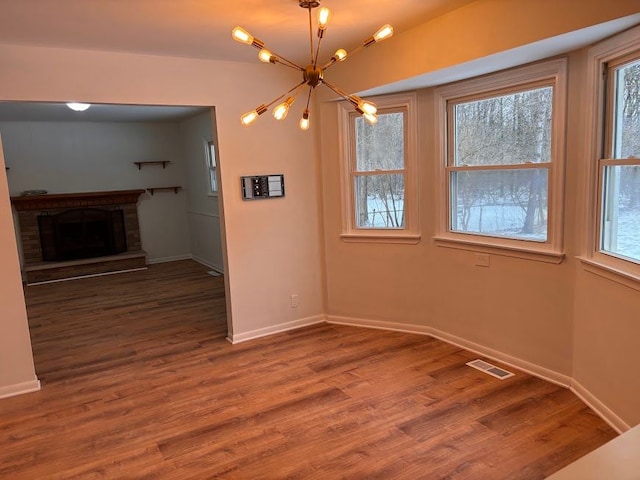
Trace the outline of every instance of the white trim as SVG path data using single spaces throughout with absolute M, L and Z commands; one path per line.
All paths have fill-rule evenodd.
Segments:
M 564 194 L 567 92 L 567 58 L 558 58 L 516 68 L 439 87 L 434 90 L 434 99 L 436 112 L 435 137 L 438 158 L 436 207 L 438 212 L 435 238 L 439 246 L 458 248 L 454 244 L 485 246 L 492 249 L 492 253 L 498 254 L 499 249 L 504 249 L 503 255 L 526 259 L 546 261 L 550 263 L 561 263 L 564 257 L 563 246 Z M 545 242 L 528 241 L 524 239 L 492 237 L 449 231 L 449 214 L 450 206 L 448 146 L 447 130 L 448 126 L 448 102 L 470 96 L 479 97 L 494 92 L 511 91 L 520 86 L 526 88 L 540 82 L 547 82 L 554 87 L 553 100 L 552 129 L 552 163 L 546 167 L 549 171 L 548 184 L 548 211 L 547 238 Z M 523 252 L 522 256 L 516 253 Z
M 326 319 L 324 315 L 316 315 L 314 316 L 300 319 L 263 328 L 241 333 L 235 333 L 226 339 L 233 344 L 235 344 L 267 336 L 292 330 L 304 327 L 326 322 Z
M 637 276 L 629 272 L 613 267 L 610 263 L 606 263 L 596 260 L 596 257 L 592 258 L 579 256 L 578 259 L 582 262 L 584 270 L 593 274 L 638 291 L 640 291 L 640 277 Z
M 586 200 L 586 206 L 581 213 L 584 235 L 582 239 L 582 255 L 580 259 L 585 270 L 637 290 L 639 286 L 633 285 L 637 280 L 640 270 L 637 264 L 608 255 L 599 251 L 600 219 L 600 207 L 602 192 L 600 177 L 601 152 L 604 142 L 604 121 L 605 81 L 603 77 L 603 69 L 608 62 L 640 50 L 640 25 L 603 41 L 589 49 L 586 67 L 585 109 L 583 127 L 585 133 L 582 158 L 588 163 L 583 170 L 582 186 Z
M 224 274 L 224 270 L 223 267 L 219 266 L 204 259 L 195 255 L 190 255 L 191 259 L 219 273 Z
M 453 345 L 502 363 L 544 380 L 566 388 L 570 387 L 573 379 L 569 376 L 499 351 L 442 331 L 431 328 L 429 335 L 432 337 Z
M 556 264 L 561 264 L 565 257 L 564 253 L 549 250 L 544 243 L 540 244 L 541 248 L 537 249 L 534 242 L 521 241 L 520 245 L 513 238 L 509 243 L 503 244 L 496 242 L 497 238 L 489 237 L 483 242 L 475 240 L 479 236 L 469 235 L 469 241 L 459 237 L 452 238 L 437 236 L 433 238 L 437 246 L 442 247 L 497 255 Z
M 417 334 L 424 335 L 429 335 L 431 328 L 423 325 L 405 324 L 393 322 L 339 316 L 328 315 L 326 322 L 329 324 L 333 324 L 368 328 Z
M 629 430 L 631 426 L 625 422 L 610 409 L 601 401 L 580 383 L 574 379 L 570 388 L 571 391 L 596 413 L 608 424 L 619 433 L 623 433 Z
M 416 244 L 420 239 L 419 193 L 418 180 L 419 175 L 418 154 L 418 97 L 416 92 L 407 92 L 403 93 L 382 96 L 375 99 L 380 114 L 382 109 L 404 109 L 406 117 L 405 146 L 405 163 L 403 171 L 405 192 L 404 202 L 405 228 L 357 228 L 355 221 L 352 174 L 353 156 L 351 137 L 351 104 L 342 101 L 338 105 L 338 121 L 340 164 L 340 175 L 342 218 L 342 224 L 341 239 L 346 242 L 381 243 L 395 243 Z
M 162 257 L 150 259 L 146 260 L 148 264 L 153 264 L 166 263 L 170 262 L 183 260 L 192 259 L 192 255 L 190 254 L 182 254 L 184 255 L 180 255 L 168 257 Z
M 30 381 L 17 384 L 9 385 L 0 387 L 0 399 L 6 398 L 23 394 L 39 391 L 41 387 L 40 381 L 36 378 L 36 379 Z
M 29 283 L 27 283 L 27 286 L 33 286 L 46 284 L 63 282 L 68 281 L 82 279 L 97 277 L 133 272 L 147 270 L 147 266 L 143 267 L 113 271 L 100 273 L 77 276 L 51 280 Z
M 571 385 L 571 377 L 560 373 L 490 348 L 464 339 L 460 337 L 424 325 L 404 324 L 391 322 L 348 317 L 328 316 L 327 323 L 353 326 L 417 334 L 430 336 L 437 339 L 510 366 L 542 379 L 567 388 Z
M 202 216 L 213 218 L 220 219 L 220 218 L 219 214 L 205 212 L 193 211 L 187 211 L 187 214 L 191 215 Z
M 408 234 L 404 233 L 400 234 L 394 234 L 393 231 L 389 232 L 388 231 L 374 230 L 370 233 L 364 233 L 369 231 L 363 229 L 363 233 L 349 234 L 340 234 L 340 238 L 345 242 L 357 243 L 360 242 L 379 243 L 402 244 L 416 244 L 420 242 L 421 238 L 420 234 Z

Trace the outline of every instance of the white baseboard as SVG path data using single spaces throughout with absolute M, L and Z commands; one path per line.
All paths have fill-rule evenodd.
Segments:
M 555 371 L 465 339 L 430 327 L 425 326 L 356 318 L 351 317 L 327 316 L 327 323 L 386 330 L 426 335 L 475 353 L 525 372 L 539 378 L 569 389 L 615 430 L 620 434 L 632 428 L 587 389 L 570 376 Z
M 70 277 L 59 279 L 49 280 L 37 282 L 29 283 L 25 284 L 28 286 L 34 286 L 46 284 L 56 283 L 89 278 L 114 275 L 124 273 L 128 273 L 140 271 L 147 270 L 147 266 L 143 267 L 113 271 Z
M 150 258 L 146 259 L 148 264 L 153 264 L 166 263 L 170 262 L 183 260 L 192 259 L 192 256 L 189 254 L 183 254 L 185 255 L 180 255 L 168 257 Z
M 251 331 L 242 333 L 234 334 L 227 338 L 232 344 L 236 344 L 255 339 L 304 327 L 312 325 L 326 322 L 326 318 L 323 314 L 296 320 Z
M 576 380 L 572 380 L 570 390 L 615 430 L 619 433 L 623 433 L 629 430 L 631 426 L 625 422 L 586 388 Z
M 41 389 L 40 381 L 37 379 L 30 381 L 12 385 L 4 386 L 0 387 L 0 399 L 14 396 L 37 391 Z
M 429 335 L 433 337 L 472 352 L 502 363 L 525 372 L 529 374 L 563 387 L 568 388 L 572 385 L 572 378 L 569 376 L 499 351 L 467 340 L 457 336 L 435 329 L 431 328 Z
M 411 324 L 405 324 L 393 322 L 363 319 L 351 317 L 346 317 L 329 315 L 327 318 L 327 323 L 332 324 L 361 327 L 384 330 L 418 334 L 429 335 L 431 331 L 430 327 Z
M 220 266 L 215 264 L 195 255 L 191 255 L 190 258 L 199 263 L 219 273 L 224 274 L 224 269 Z

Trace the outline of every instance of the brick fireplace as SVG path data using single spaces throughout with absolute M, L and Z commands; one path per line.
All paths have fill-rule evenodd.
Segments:
M 137 202 L 144 190 L 126 190 L 120 191 L 14 196 L 11 201 L 18 214 L 23 257 L 23 273 L 28 284 L 62 279 L 142 268 L 146 267 L 146 253 L 142 251 L 138 221 Z

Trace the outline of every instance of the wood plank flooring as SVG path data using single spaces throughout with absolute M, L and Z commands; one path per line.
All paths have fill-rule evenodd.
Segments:
M 6 479 L 389 479 L 541 479 L 613 438 L 616 434 L 569 391 L 522 373 L 501 381 L 464 365 L 478 356 L 429 337 L 331 325 L 313 326 L 237 345 L 227 343 L 223 278 L 207 275 L 206 268 L 190 261 L 151 266 L 147 271 L 25 288 L 37 371 L 43 391 L 0 400 L 0 478 Z

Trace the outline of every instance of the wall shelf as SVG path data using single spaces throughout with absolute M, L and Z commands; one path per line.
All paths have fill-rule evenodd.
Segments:
M 141 170 L 143 166 L 156 165 L 162 165 L 163 169 L 165 169 L 167 165 L 171 163 L 170 161 L 141 161 L 139 162 L 132 162 L 139 168 L 137 169 Z
M 155 191 L 173 191 L 176 195 L 182 187 L 180 186 L 168 186 L 166 187 L 152 187 L 145 189 L 153 196 Z

